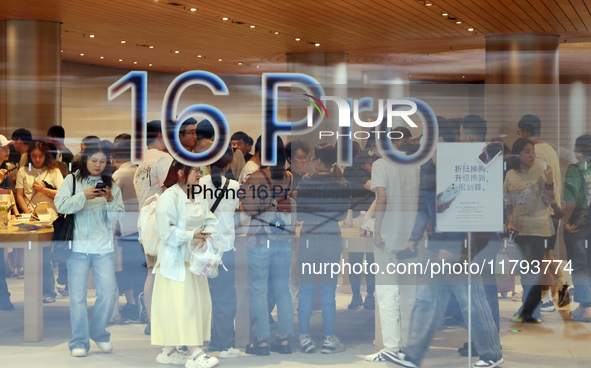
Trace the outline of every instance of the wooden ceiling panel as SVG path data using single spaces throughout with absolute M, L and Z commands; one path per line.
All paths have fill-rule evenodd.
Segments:
M 461 53 L 465 50 L 484 49 L 484 35 L 524 33 L 558 33 L 563 41 L 591 42 L 591 11 L 587 0 L 363 0 L 224 0 L 176 0 L 181 6 L 170 6 L 171 0 L 111 0 L 107 1 L 71 0 L 0 0 L 0 19 L 21 19 L 62 21 L 63 60 L 104 66 L 177 72 L 197 68 L 222 73 L 257 73 L 284 68 L 286 52 L 346 52 L 351 63 L 372 63 L 388 65 L 399 62 L 406 68 L 415 64 L 437 69 L 437 62 L 448 65 L 449 54 L 442 58 L 441 52 Z M 567 59 L 577 54 L 573 51 L 561 55 L 561 65 L 571 65 Z M 459 25 L 441 15 L 444 11 L 463 22 Z M 579 58 L 573 65 L 580 65 L 586 61 Z M 476 32 L 468 32 L 467 27 L 474 27 Z M 313 42 L 319 42 L 321 47 L 314 47 Z M 191 6 L 199 9 L 191 13 Z M 222 21 L 225 15 L 231 20 Z M 141 46 L 154 45 L 153 49 Z M 253 23 L 257 28 L 248 28 Z

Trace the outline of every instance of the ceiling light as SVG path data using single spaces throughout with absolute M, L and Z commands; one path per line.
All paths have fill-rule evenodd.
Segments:
M 242 65 L 243 63 L 242 62 L 238 62 L 238 65 Z
M 448 13 L 443 13 L 442 16 L 448 16 Z
M 426 3 L 425 5 L 427 6 L 431 6 L 434 4 L 430 3 Z
M 137 61 L 132 62 L 135 64 L 137 64 Z
M 190 8 L 190 11 L 194 12 L 197 11 L 197 8 Z
M 223 60 L 220 58 L 217 60 L 220 62 Z
M 314 45 L 317 47 L 321 46 L 320 45 L 320 43 L 315 43 Z
M 92 34 L 88 36 L 91 38 L 94 38 L 95 36 L 96 35 Z
M 462 76 L 462 78 L 465 78 L 465 76 Z
M 460 24 L 463 22 L 460 21 L 456 21 L 456 24 Z
M 152 45 L 150 45 L 149 48 L 152 49 L 155 47 Z
M 178 50 L 173 51 L 177 54 L 181 52 Z
M 469 30 L 470 32 L 474 31 L 474 28 L 468 28 L 468 32 Z
M 302 39 L 298 38 L 295 38 L 296 41 L 300 41 Z
M 251 25 L 250 28 L 255 28 L 256 26 L 255 25 Z
M 125 44 L 126 42 L 127 41 L 123 40 L 122 39 L 121 44 Z
M 202 58 L 202 55 L 197 55 L 198 58 Z
M 84 53 L 80 53 L 80 56 L 84 56 Z
M 227 17 L 223 17 L 222 20 L 225 21 L 229 20 L 229 18 Z
M 104 59 L 104 56 L 101 56 L 100 59 Z
M 63 54 L 63 49 L 61 51 Z
M 257 68 L 261 67 L 257 65 L 256 68 Z
M 119 59 L 119 62 L 122 62 L 123 60 L 124 59 Z
M 149 66 L 150 66 L 154 65 L 150 63 Z
M 279 32 L 277 31 L 274 32 L 275 35 L 279 35 Z

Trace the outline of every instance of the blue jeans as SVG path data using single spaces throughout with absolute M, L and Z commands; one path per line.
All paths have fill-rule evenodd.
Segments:
M 6 264 L 4 256 L 4 248 L 0 248 L 0 301 L 3 300 L 10 301 L 10 293 L 8 290 L 6 280 Z
M 300 335 L 307 335 L 312 312 L 312 305 L 318 277 L 320 279 L 321 301 L 321 305 L 325 336 L 335 336 L 336 303 L 335 296 L 338 276 L 332 277 L 330 272 L 323 272 L 323 264 L 328 264 L 339 263 L 341 256 L 341 236 L 329 234 L 305 234 L 300 239 L 300 245 L 298 250 L 298 254 L 300 278 L 300 289 L 298 303 L 298 326 Z M 319 275 L 314 273 L 322 270 Z
M 55 297 L 57 294 L 55 290 L 55 278 L 53 266 L 53 262 L 51 260 L 51 247 L 45 247 L 43 250 L 43 296 L 50 296 Z
M 417 287 L 416 301 L 411 315 L 409 341 L 403 351 L 413 363 L 420 365 L 429 346 L 442 320 L 452 293 L 456 296 L 465 322 L 468 321 L 468 291 L 467 278 L 459 278 L 455 275 L 437 275 L 441 279 L 434 282 L 428 274 L 420 277 L 420 283 Z M 476 276 L 472 277 L 471 295 L 472 329 L 472 340 L 481 360 L 499 360 L 502 356 L 499 334 L 488 305 L 481 279 Z M 426 252 L 428 257 L 432 260 L 437 260 L 437 254 L 430 252 Z
M 534 273 L 531 266 L 533 261 L 537 261 L 540 267 L 544 267 L 542 262 L 546 250 L 545 243 L 546 237 L 534 236 L 517 236 L 515 242 L 518 246 L 520 260 L 526 260 L 530 266 L 529 272 L 524 272 L 525 270 L 518 268 L 521 273 L 521 281 L 523 288 L 522 306 L 519 310 L 519 315 L 528 318 L 532 316 L 536 318 L 540 317 L 540 308 L 542 295 L 541 272 Z
M 67 261 L 71 327 L 72 327 L 72 339 L 69 343 L 70 350 L 78 348 L 90 349 L 89 337 L 98 342 L 105 342 L 110 341 L 110 333 L 106 331 L 106 324 L 113 310 L 116 296 L 116 284 L 112 252 L 104 255 L 79 253 L 75 252 Z M 93 278 L 96 289 L 97 298 L 95 303 L 93 316 L 89 329 L 87 303 L 87 288 L 89 276 L 89 271 L 92 266 Z
M 231 250 L 223 253 L 222 262 L 228 270 L 227 272 L 221 265 L 218 269 L 219 275 L 215 278 L 208 278 L 210 292 L 212 304 L 212 310 L 213 318 L 211 332 L 210 349 L 224 350 L 235 346 L 235 336 L 234 323 L 236 315 L 237 305 L 237 300 L 235 286 L 235 252 Z
M 571 263 L 573 271 L 572 278 L 575 289 L 574 300 L 586 307 L 590 306 L 591 302 L 591 229 L 587 227 L 574 234 L 564 231 L 564 239 L 566 247 L 568 259 Z M 587 246 L 584 245 L 587 240 Z
M 267 300 L 269 274 L 272 278 L 278 315 L 278 327 L 280 335 L 289 335 L 294 333 L 294 324 L 293 303 L 289 287 L 290 287 L 291 247 L 289 241 L 269 241 L 269 248 L 266 243 L 258 244 L 252 249 L 248 249 L 247 254 L 249 271 L 248 275 L 251 294 L 251 313 L 255 332 L 257 339 L 265 339 L 270 337 L 269 314 Z

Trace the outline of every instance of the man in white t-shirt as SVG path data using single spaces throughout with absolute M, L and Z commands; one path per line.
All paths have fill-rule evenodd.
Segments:
M 259 136 L 255 145 L 255 154 L 246 163 L 243 168 L 240 174 L 238 182 L 241 186 L 245 182 L 251 174 L 259 170 L 261 163 L 260 155 L 261 143 L 261 137 Z
M 166 152 L 166 148 L 162 134 L 162 123 L 158 120 L 153 120 L 147 124 L 147 139 L 148 149 L 146 153 L 146 163 L 138 166 L 134 176 L 134 185 L 140 208 L 142 207 L 146 199 L 156 194 L 161 194 L 164 190 L 164 183 L 173 160 L 171 156 Z M 146 261 L 148 270 L 148 274 L 144 288 L 144 301 L 149 317 L 151 310 L 151 299 L 155 276 L 151 271 L 156 263 L 156 257 L 152 256 L 146 255 Z M 150 335 L 150 326 L 147 326 L 145 333 Z
M 373 163 L 371 177 L 371 190 L 376 192 L 376 210 L 374 242 L 374 258 L 380 270 L 386 270 L 389 263 L 395 264 L 399 262 L 395 253 L 404 249 L 413 227 L 418 205 L 419 193 L 419 166 L 412 166 L 395 164 L 385 159 L 381 158 Z M 384 349 L 396 352 L 403 346 L 408 337 L 410 317 L 415 297 L 416 282 L 413 282 L 412 275 L 400 275 L 378 272 L 375 276 L 376 294 L 379 306 L 381 327 Z M 402 126 L 392 130 L 403 133 L 403 138 L 394 142 L 395 149 L 405 151 L 411 137 L 410 131 Z M 385 360 L 380 352 L 366 356 L 366 360 L 379 362 Z

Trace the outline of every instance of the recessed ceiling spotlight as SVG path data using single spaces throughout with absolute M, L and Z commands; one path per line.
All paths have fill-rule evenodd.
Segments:
M 104 59 L 104 56 L 101 56 L 100 59 Z
M 175 50 L 175 51 L 173 52 L 177 54 L 181 52 L 179 50 Z
M 197 11 L 197 8 L 190 8 L 190 11 L 193 12 Z
M 261 67 L 257 65 L 256 68 L 260 68 Z
M 299 41 L 302 39 L 299 38 L 295 38 L 295 41 Z
M 456 25 L 457 23 L 458 25 L 462 23 L 461 21 L 456 21 Z
M 150 45 L 149 48 L 152 49 L 155 47 L 152 45 Z
M 434 4 L 430 3 L 426 3 L 425 5 L 427 6 L 431 6 Z
M 137 61 L 132 62 L 135 64 L 137 64 Z
M 474 28 L 468 28 L 468 32 L 469 30 L 470 32 L 474 31 Z
M 119 42 L 121 42 L 121 44 L 125 44 L 126 42 L 127 41 L 123 40 Z
M 63 49 L 61 51 L 63 54 Z
M 122 62 L 123 60 L 124 59 L 119 59 L 119 62 Z
M 84 53 L 80 53 L 80 56 L 84 56 Z
M 321 46 L 320 45 L 320 43 L 315 43 L 314 45 L 317 47 Z
M 238 62 L 238 65 L 242 65 L 243 63 L 242 62 Z
M 450 14 L 446 13 L 443 13 L 442 16 L 447 16 Z
M 202 58 L 202 55 L 197 55 L 198 58 Z
M 88 36 L 91 38 L 94 38 L 95 36 L 96 35 L 92 34 Z
M 229 20 L 229 18 L 227 17 L 223 17 L 222 20 L 225 21 Z
M 150 66 L 154 65 L 150 63 L 149 66 Z
M 277 31 L 274 32 L 275 35 L 279 35 L 280 33 Z
M 220 58 L 217 60 L 220 62 L 223 60 Z
M 250 28 L 255 28 L 256 26 L 255 25 L 251 25 Z
M 465 76 L 462 76 L 462 78 L 465 78 Z

